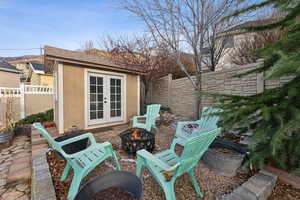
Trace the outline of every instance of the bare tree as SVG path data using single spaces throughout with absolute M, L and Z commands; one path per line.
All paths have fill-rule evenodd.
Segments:
M 207 66 L 210 71 L 215 71 L 216 67 L 217 67 L 222 56 L 223 56 L 228 52 L 228 48 L 227 48 L 231 35 L 226 31 L 239 22 L 234 18 L 224 21 L 223 20 L 219 21 L 215 21 L 215 22 L 211 24 L 210 28 L 207 32 L 207 44 L 205 50 L 207 54 L 206 59 L 203 59 L 203 63 Z
M 104 37 L 98 42 L 101 47 L 105 52 L 105 56 L 109 58 L 114 62 L 118 64 L 137 66 L 144 68 L 146 72 L 145 76 L 141 76 L 141 80 L 142 80 L 145 86 L 145 97 L 149 90 L 150 86 L 150 82 L 155 79 L 166 75 L 170 73 L 176 73 L 177 68 L 176 64 L 173 60 L 169 58 L 169 54 L 167 53 L 165 48 L 163 44 L 159 44 L 153 43 L 151 38 L 146 35 L 140 36 L 134 36 L 130 37 L 124 36 L 118 36 L 114 37 L 108 36 Z
M 146 0 L 142 1 L 138 0 L 124 0 L 122 7 L 139 17 L 145 23 L 155 42 L 165 44 L 171 57 L 175 60 L 177 64 L 186 75 L 191 82 L 194 88 L 197 92 L 201 92 L 201 76 L 203 64 L 203 54 L 202 50 L 210 37 L 208 33 L 211 28 L 211 25 L 223 18 L 229 11 L 232 5 L 233 0 L 150 0 Z M 194 77 L 188 72 L 187 67 L 180 58 L 181 58 L 182 53 L 188 51 L 191 53 L 195 68 Z M 201 98 L 197 98 L 195 118 L 198 118 L 200 114 Z

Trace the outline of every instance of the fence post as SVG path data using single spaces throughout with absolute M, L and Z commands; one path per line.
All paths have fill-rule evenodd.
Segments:
M 25 84 L 26 83 L 22 82 L 20 84 L 20 111 L 21 119 L 25 118 L 26 115 L 25 110 Z
M 172 74 L 168 74 L 168 98 L 167 96 L 168 100 L 168 107 L 172 106 L 171 105 L 171 97 L 172 83 Z
M 264 90 L 265 81 L 264 80 L 264 73 L 262 72 L 260 73 L 258 73 L 257 76 L 257 93 L 262 93 Z

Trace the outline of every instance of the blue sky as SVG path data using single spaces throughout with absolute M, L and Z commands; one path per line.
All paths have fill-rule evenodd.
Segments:
M 10 49 L 33 48 L 37 48 L 45 44 L 68 49 L 79 49 L 84 41 L 91 40 L 99 40 L 99 37 L 109 34 L 111 35 L 122 34 L 130 35 L 134 33 L 137 34 L 143 30 L 143 24 L 125 11 L 117 9 L 119 0 L 0 0 L 0 49 Z M 0 50 L 0 56 L 13 56 L 33 54 L 38 54 L 39 50 L 6 51 Z

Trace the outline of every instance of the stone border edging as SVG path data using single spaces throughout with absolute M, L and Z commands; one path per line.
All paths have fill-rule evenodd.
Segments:
M 32 126 L 32 132 L 31 136 L 32 144 L 31 149 L 32 147 L 32 167 L 31 188 L 31 200 L 56 200 L 56 196 L 52 180 L 52 177 L 50 173 L 49 166 L 47 161 L 46 154 L 48 146 L 46 142 L 42 143 L 41 140 L 37 140 L 35 139 L 38 134 L 38 131 L 34 128 Z
M 272 192 L 273 188 L 275 187 L 278 176 L 264 170 L 260 170 L 259 173 L 256 174 L 250 178 L 247 181 L 237 188 L 231 193 L 222 197 L 221 200 L 242 200 L 240 199 L 247 200 L 266 200 Z

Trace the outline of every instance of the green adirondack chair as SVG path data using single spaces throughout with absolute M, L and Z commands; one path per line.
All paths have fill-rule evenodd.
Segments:
M 175 134 L 179 141 L 179 144 L 184 145 L 187 140 L 200 134 L 204 132 L 218 128 L 217 125 L 218 119 L 219 121 L 219 116 L 215 115 L 211 115 L 214 113 L 222 112 L 222 109 L 209 107 L 203 107 L 203 110 L 202 115 L 200 120 L 195 121 L 191 121 L 177 122 L 176 131 L 176 133 Z M 185 125 L 189 125 L 187 124 L 195 124 L 199 127 L 190 133 L 186 132 L 183 128 Z
M 156 118 L 160 116 L 159 113 L 161 105 L 159 104 L 152 104 L 147 106 L 147 112 L 145 115 L 139 116 L 134 116 L 133 119 L 133 128 L 140 128 L 148 130 L 146 131 L 151 131 L 151 128 L 158 130 L 158 129 L 155 124 L 156 120 Z M 138 121 L 140 118 L 144 118 L 146 119 L 145 123 L 138 122 Z
M 142 167 L 146 167 L 154 177 L 163 189 L 167 200 L 176 200 L 174 189 L 174 183 L 178 177 L 185 173 L 188 173 L 190 177 L 195 190 L 198 196 L 203 197 L 203 195 L 198 184 L 194 174 L 194 169 L 203 155 L 210 145 L 220 132 L 220 129 L 214 129 L 192 138 L 187 141 L 184 147 L 184 149 L 180 157 L 176 154 L 174 150 L 175 146 L 178 142 L 177 138 L 174 139 L 171 145 L 169 150 L 164 151 L 154 155 L 143 149 L 137 152 L 136 176 L 141 176 L 141 171 Z
M 40 123 L 34 123 L 33 126 L 43 135 L 56 151 L 57 151 L 66 159 L 67 163 L 60 180 L 63 181 L 67 178 L 71 167 L 73 169 L 74 175 L 69 190 L 67 199 L 72 200 L 75 196 L 78 191 L 80 184 L 81 180 L 91 171 L 98 165 L 102 162 L 110 157 L 114 160 L 118 170 L 121 170 L 117 157 L 115 153 L 112 148 L 112 145 L 108 142 L 100 143 L 96 143 L 94 136 L 90 133 L 83 134 L 79 136 L 68 139 L 61 142 L 58 142 L 53 139 L 46 130 Z M 72 154 L 66 154 L 62 148 L 63 146 L 87 138 L 89 138 L 90 144 L 86 149 L 79 152 Z

